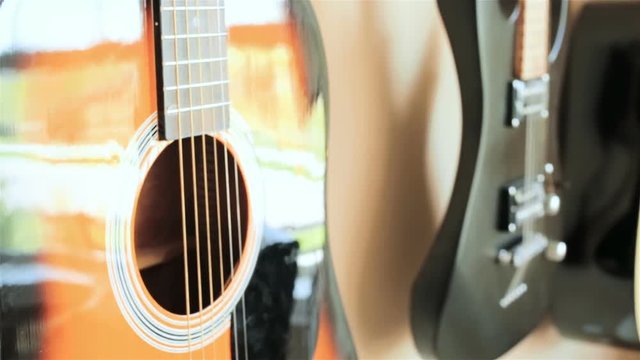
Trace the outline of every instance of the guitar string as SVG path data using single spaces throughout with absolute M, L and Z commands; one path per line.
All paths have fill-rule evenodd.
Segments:
M 239 254 L 242 254 L 243 243 L 242 245 L 243 236 L 241 224 L 240 203 L 239 190 L 238 179 L 239 175 L 238 170 L 238 165 L 236 161 L 234 168 L 235 174 L 236 205 L 237 203 L 236 209 L 237 223 L 238 227 L 237 231 L 238 235 L 238 242 Z M 248 355 L 247 333 L 246 322 L 246 310 L 245 305 L 244 292 L 241 297 L 242 315 L 242 320 L 243 340 L 245 359 L 247 359 Z
M 525 121 L 527 122 L 526 126 L 525 149 L 524 184 L 525 194 L 531 190 L 532 185 L 536 185 L 538 178 L 537 172 L 542 168 L 543 164 L 537 151 L 539 141 L 544 146 L 545 141 L 539 139 L 540 128 L 546 123 L 544 117 L 534 116 L 526 116 Z M 536 236 L 536 231 L 539 225 L 538 219 L 530 219 L 523 222 L 522 236 L 523 242 L 528 240 L 532 237 Z M 521 283 L 530 264 L 528 262 L 518 269 L 509 285 L 509 291 L 513 290 L 517 286 Z M 524 17 L 519 20 L 519 33 L 523 35 L 525 26 L 530 27 L 530 17 L 526 19 L 528 24 L 524 25 Z M 525 4 L 526 0 L 521 0 L 521 17 L 525 13 L 524 8 L 532 3 Z M 545 46 L 540 58 L 546 62 L 546 47 Z M 516 61 L 520 61 L 519 68 L 524 69 L 522 61 L 526 57 L 522 56 Z M 542 10 L 535 7 L 536 11 L 550 11 L 547 7 L 543 5 Z M 546 73 L 546 69 L 538 69 L 542 74 Z M 529 16 L 533 10 L 529 7 Z M 521 49 L 527 47 L 521 44 Z M 538 13 L 534 15 L 538 15 L 536 19 L 540 17 Z M 531 60 L 531 54 L 527 57 Z M 541 65 L 537 61 L 536 65 Z M 544 4 L 548 6 L 548 2 Z
M 535 186 L 537 181 L 535 172 L 537 159 L 536 154 L 536 135 L 537 123 L 539 119 L 537 115 L 531 117 L 527 120 L 526 127 L 526 142 L 527 146 L 525 162 L 526 169 L 525 172 L 525 187 L 528 191 L 532 191 L 533 186 Z M 532 16 L 532 12 L 537 11 L 538 7 L 532 5 L 530 1 L 524 0 L 525 9 L 527 16 L 523 19 L 525 23 L 522 25 L 531 27 L 532 25 L 530 20 Z M 525 241 L 532 241 L 535 234 L 535 219 L 531 219 L 525 222 Z M 528 61 L 534 61 L 537 63 L 539 60 L 530 56 Z M 530 41 L 529 38 L 525 38 L 524 41 Z M 546 54 L 542 56 L 546 59 Z
M 243 251 L 243 236 L 241 220 L 241 214 L 239 190 L 239 167 L 237 161 L 234 161 L 234 172 L 235 186 L 236 206 L 237 228 L 238 239 L 237 241 L 238 245 L 238 249 L 239 259 L 241 258 Z M 247 359 L 248 355 L 247 333 L 246 320 L 246 312 L 244 292 L 241 297 L 242 317 L 242 328 L 243 342 L 244 358 Z M 228 123 L 229 120 L 226 110 L 223 114 Z
M 240 261 L 242 254 L 243 246 L 242 242 L 243 236 L 241 218 L 241 205 L 239 193 L 239 167 L 236 160 L 232 158 L 234 171 L 236 215 L 237 228 L 236 233 L 238 238 L 237 240 L 238 250 L 237 255 Z M 246 318 L 244 293 L 241 297 L 242 317 L 242 333 L 244 357 L 247 358 L 248 354 L 248 347 L 246 333 Z M 224 121 L 227 125 L 227 128 L 230 124 L 230 120 L 228 114 L 228 109 L 224 108 L 222 114 Z M 223 102 L 228 101 L 225 97 L 226 93 L 222 91 Z M 221 72 L 222 74 L 224 65 L 221 63 Z M 218 31 L 219 33 L 226 30 L 223 28 Z M 230 233 L 230 242 L 233 238 Z M 237 311 L 233 311 L 237 316 Z M 238 352 L 236 357 L 240 356 Z M 237 326 L 236 328 L 236 336 L 237 334 Z M 235 351 L 238 351 L 237 346 Z M 220 29 L 220 22 L 218 26 Z
M 533 146 L 531 138 L 533 134 L 533 126 L 534 117 L 527 116 L 526 123 L 526 138 L 525 142 L 526 146 L 525 153 L 525 190 L 530 191 L 533 184 L 531 176 L 532 164 Z M 523 14 L 523 41 L 527 41 L 527 43 L 523 44 L 525 48 L 528 45 L 528 39 L 524 33 L 524 28 L 531 25 L 528 21 L 526 13 L 530 16 L 529 11 L 530 11 L 527 0 L 523 0 L 523 5 L 525 6 Z M 525 223 L 525 241 L 529 241 L 531 234 L 532 220 L 527 220 Z M 530 57 L 528 61 L 532 61 Z
M 532 132 L 532 124 L 533 118 L 526 114 L 522 120 L 526 122 L 525 126 L 524 163 L 524 174 L 523 193 L 526 200 L 531 190 L 531 177 L 533 144 L 531 140 Z M 526 0 L 520 0 L 520 15 L 517 26 L 517 36 L 519 36 L 518 46 L 519 48 L 519 54 L 516 58 L 517 66 L 520 70 L 516 77 L 526 82 L 525 67 L 525 55 L 522 53 L 526 50 L 525 38 L 526 19 L 526 14 L 528 10 L 526 4 Z M 507 293 L 513 291 L 521 284 L 524 277 L 527 263 L 521 268 L 517 268 L 513 277 L 508 286 Z M 530 240 L 532 224 L 530 220 L 525 220 L 522 226 L 522 245 L 526 244 Z M 514 257 L 513 261 L 517 260 Z
M 235 186 L 236 206 L 237 227 L 238 241 L 238 257 L 241 258 L 243 251 L 243 239 L 246 233 L 243 235 L 241 219 L 241 200 L 239 194 L 239 178 L 241 174 L 239 174 L 239 167 L 237 161 L 234 161 L 234 172 Z M 242 332 L 243 344 L 244 358 L 248 359 L 248 341 L 247 336 L 246 311 L 244 292 L 241 297 L 242 319 Z M 230 122 L 228 111 L 226 108 L 222 115 L 224 116 L 226 123 Z
M 209 296 L 209 306 L 213 307 L 214 302 L 213 289 L 213 284 L 211 240 L 210 214 L 208 182 L 209 182 L 208 176 L 206 143 L 205 118 L 205 111 L 201 108 L 201 126 L 203 134 L 201 135 L 202 143 L 202 154 L 205 206 L 206 231 L 207 241 L 207 257 Z M 196 17 L 199 29 L 201 25 L 199 1 L 196 0 Z M 203 58 L 202 53 L 201 39 L 198 36 L 198 55 L 201 60 Z M 199 72 L 200 82 L 204 82 L 203 77 L 203 66 L 201 62 L 199 65 Z M 202 85 L 200 88 L 200 97 L 203 104 L 205 99 Z M 204 337 L 203 333 L 203 350 L 202 355 L 205 359 Z M 212 116 L 213 128 L 215 128 L 215 116 Z M 216 358 L 215 350 L 215 346 L 213 346 L 213 358 Z M 214 108 L 209 110 L 214 115 Z M 211 52 L 211 47 L 210 45 L 207 52 Z M 214 330 L 212 326 L 212 338 Z M 206 56 L 210 58 L 211 53 Z M 211 70 L 208 75 L 211 77 Z M 213 104 L 213 95 L 211 100 Z
M 178 127 L 179 166 L 181 194 L 182 237 L 183 243 L 183 259 L 185 283 L 185 301 L 187 329 L 187 340 L 189 357 L 191 360 L 191 337 L 190 314 L 189 278 L 188 267 L 188 251 L 186 225 L 186 206 L 185 193 L 183 145 L 182 134 L 182 121 L 180 107 L 180 97 L 179 88 L 177 85 L 176 94 L 176 100 Z M 175 59 L 175 69 L 176 83 L 178 86 L 180 82 L 179 69 L 179 59 L 178 42 L 177 37 L 173 40 Z M 178 32 L 177 19 L 177 7 L 176 0 L 173 0 L 173 19 L 174 33 Z
M 543 134 L 544 127 L 547 122 L 545 118 L 539 115 L 534 115 L 527 123 L 527 141 L 529 144 L 526 161 L 527 167 L 525 176 L 529 183 L 528 187 L 537 186 L 539 181 L 538 177 L 543 166 L 544 158 L 540 156 L 539 151 L 544 150 L 537 145 L 541 144 L 543 148 L 546 140 L 539 137 Z M 531 1 L 526 1 L 527 10 L 529 14 L 527 26 L 531 26 L 531 18 L 536 19 L 547 19 L 545 12 L 549 12 L 548 5 L 548 0 L 542 2 L 536 2 L 535 7 Z M 547 55 L 548 47 L 545 40 L 543 46 L 537 46 L 535 49 L 542 52 L 540 54 L 534 53 L 536 67 L 539 73 L 545 74 L 547 65 Z M 538 219 L 532 219 L 526 222 L 527 227 L 525 235 L 529 238 L 534 238 L 539 230 L 541 225 Z M 543 40 L 548 30 L 548 24 L 546 20 L 542 28 L 544 32 Z M 542 185 L 544 190 L 544 179 Z
M 218 146 L 216 138 L 212 136 L 212 142 L 214 161 L 214 173 L 216 193 L 216 210 L 217 224 L 218 246 L 219 271 L 220 279 L 220 297 L 224 292 L 225 285 L 224 266 L 224 262 L 222 232 L 221 206 L 220 195 L 220 188 L 218 154 Z M 211 108 L 213 124 L 215 133 L 216 116 L 215 108 Z M 216 101 L 215 96 L 215 85 L 209 87 L 211 90 L 212 103 Z M 213 67 L 213 63 L 209 61 L 209 68 L 210 76 L 215 79 Z M 213 41 L 210 36 L 208 41 L 209 47 L 209 51 L 211 52 L 213 48 Z M 214 357 L 215 358 L 216 347 L 213 347 Z M 223 83 L 223 79 L 221 78 L 217 80 Z M 206 19 L 211 20 L 209 15 Z M 208 23 L 212 23 L 215 21 L 208 21 Z M 219 11 L 219 9 L 214 9 L 214 11 Z M 213 284 L 211 284 L 211 289 L 213 289 Z
M 221 231 L 220 210 L 219 191 L 218 168 L 217 143 L 214 136 L 212 136 L 212 142 L 214 162 L 213 160 L 216 195 L 216 206 L 218 245 L 220 270 L 220 297 L 224 290 L 224 279 L 222 259 L 222 238 Z M 209 277 L 209 287 L 210 305 L 213 309 L 214 299 L 213 267 L 212 264 L 213 260 L 211 250 L 210 228 L 207 228 L 208 239 Z M 212 125 L 212 132 L 215 133 L 216 125 L 216 111 L 213 107 L 210 109 Z M 208 58 L 215 57 L 212 53 L 213 46 L 211 36 L 208 39 Z M 205 18 L 208 32 L 213 33 L 208 25 L 212 23 L 210 17 L 211 12 L 206 12 Z M 215 103 L 215 86 L 207 86 L 211 91 L 211 104 Z M 209 80 L 215 81 L 215 77 L 213 74 L 213 67 L 211 61 L 209 64 Z M 213 345 L 212 350 L 214 359 L 220 355 L 216 353 L 217 348 Z M 206 136 L 203 136 L 203 146 L 204 152 L 206 155 L 205 140 Z M 207 176 L 205 169 L 205 179 Z M 216 334 L 212 333 L 212 337 Z M 209 219 L 209 214 L 206 218 Z
M 232 210 L 231 205 L 229 179 L 229 154 L 228 147 L 225 143 L 224 152 L 225 182 L 228 238 L 231 280 L 233 279 L 235 272 L 234 266 L 233 245 L 233 235 L 231 215 Z M 234 357 L 238 359 L 237 319 L 237 313 L 235 307 L 232 314 L 234 345 Z M 217 32 L 219 33 L 226 30 L 226 25 L 222 25 L 224 20 L 221 16 L 221 10 L 224 6 L 224 0 L 216 0 L 218 10 L 217 13 Z M 227 117 L 226 116 L 226 106 L 222 106 L 223 123 L 226 131 L 230 125 Z M 218 67 L 220 78 L 224 78 L 224 60 L 221 60 L 218 65 Z M 223 57 L 223 50 L 222 41 L 218 41 L 218 49 L 220 57 L 222 59 L 226 58 L 226 53 Z M 225 96 L 225 84 L 221 84 L 221 97 L 222 101 L 226 101 Z M 240 254 L 238 254 L 238 258 L 240 258 Z
M 526 135 L 525 142 L 525 193 L 531 193 L 533 184 L 532 180 L 533 172 L 533 156 L 534 146 L 532 137 L 533 135 L 533 128 L 535 117 L 526 115 L 525 122 Z M 529 8 L 527 0 L 523 0 L 522 3 L 523 8 L 522 13 L 522 41 L 528 41 L 528 38 L 525 33 L 525 28 L 532 25 L 528 20 L 531 9 Z M 533 232 L 533 219 L 526 219 L 523 228 L 523 244 L 527 244 L 532 240 Z M 527 44 L 522 43 L 523 51 L 526 51 Z M 520 61 L 526 61 L 524 57 Z M 523 277 L 524 271 L 520 271 Z M 529 61 L 531 61 L 531 57 L 529 57 Z M 522 65 L 521 68 L 525 68 Z
M 224 292 L 225 285 L 224 266 L 223 241 L 222 230 L 221 206 L 220 193 L 220 185 L 218 147 L 217 141 L 215 137 L 212 137 L 212 141 L 214 157 L 214 167 L 216 195 L 216 210 L 217 224 L 218 246 L 219 271 L 220 279 L 220 297 Z M 215 79 L 213 63 L 210 61 L 209 66 L 210 74 Z M 209 88 L 211 89 L 212 101 L 215 102 L 215 93 L 216 89 L 214 85 Z M 216 122 L 215 108 L 212 108 L 214 127 Z M 213 48 L 213 42 L 211 38 L 209 39 L 210 52 Z M 218 79 L 222 82 L 222 77 Z M 219 11 L 217 8 L 213 11 Z M 214 21 L 210 21 L 212 24 Z
M 545 118 L 539 115 L 535 117 L 532 123 L 532 149 L 531 147 L 532 156 L 530 174 L 532 183 L 536 183 L 542 180 L 540 185 L 545 192 L 544 179 L 538 179 L 539 175 L 543 174 L 544 164 L 540 161 L 545 159 L 540 156 L 544 149 L 545 140 L 540 137 L 544 135 L 541 131 L 547 122 Z M 543 46 L 538 46 L 537 49 L 543 49 L 537 56 L 537 63 L 542 77 L 546 71 L 546 66 L 548 47 L 547 42 L 544 40 L 547 35 L 548 27 L 546 20 L 542 28 L 543 33 L 539 37 L 543 42 Z M 549 18 L 543 12 L 550 10 L 547 8 L 548 0 L 538 2 L 535 6 L 534 20 Z M 533 221 L 531 230 L 534 237 L 540 229 L 541 224 L 540 219 Z M 544 196 L 542 199 L 544 205 Z
M 207 165 L 206 149 L 205 110 L 200 108 L 201 132 L 202 168 L 204 187 L 205 216 L 207 245 L 207 253 L 208 275 L 209 285 L 210 305 L 214 304 L 211 294 L 212 271 L 211 262 L 211 252 L 209 208 L 208 186 Z M 201 282 L 201 257 L 198 250 L 199 299 L 200 303 L 200 321 L 201 351 L 202 359 L 205 359 L 205 333 L 204 335 L 205 324 L 203 320 L 203 312 Z M 195 0 L 196 15 L 195 20 L 196 31 L 201 30 L 199 1 Z M 198 58 L 203 59 L 202 53 L 201 37 L 197 37 Z M 198 64 L 199 76 L 198 81 L 201 83 L 205 81 L 203 78 L 203 66 L 201 62 Z M 200 86 L 200 104 L 205 105 L 203 88 L 204 87 Z M 189 42 L 188 34 L 185 41 Z M 198 249 L 200 249 L 200 244 L 198 241 Z M 197 231 L 201 232 L 198 226 Z
M 198 195 L 197 186 L 197 172 L 195 150 L 194 121 L 194 110 L 189 110 L 190 126 L 190 139 L 191 157 L 193 196 L 194 225 L 196 252 L 196 265 L 197 269 L 196 274 L 197 278 L 198 298 L 198 306 L 199 316 L 202 316 L 202 281 L 200 251 Z M 185 1 L 184 19 L 186 50 L 187 59 L 186 63 L 187 69 L 187 83 L 192 85 L 191 53 L 189 37 L 189 28 L 190 24 L 189 11 L 189 7 Z M 193 93 L 191 86 L 187 88 L 190 109 L 193 109 Z M 201 335 L 202 322 L 200 318 L 200 333 Z

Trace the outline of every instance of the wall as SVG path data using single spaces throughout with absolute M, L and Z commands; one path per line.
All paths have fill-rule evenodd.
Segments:
M 332 252 L 343 301 L 359 353 L 362 358 L 417 357 L 409 329 L 409 295 L 413 280 L 427 252 L 430 240 L 444 212 L 451 190 L 459 150 L 461 117 L 457 81 L 451 52 L 434 1 L 315 1 L 315 7 L 324 37 L 330 76 L 331 118 L 329 146 L 328 192 L 329 230 Z
M 324 39 L 329 70 L 331 112 L 328 181 L 329 236 L 340 292 L 359 356 L 364 359 L 418 358 L 409 327 L 409 297 L 412 283 L 445 212 L 455 175 L 460 144 L 461 118 L 459 91 L 452 53 L 434 0 L 380 1 L 314 0 L 314 4 Z M 634 353 L 599 345 L 562 338 L 548 321 L 505 357 L 543 358 L 563 356 L 600 358 L 638 356 Z

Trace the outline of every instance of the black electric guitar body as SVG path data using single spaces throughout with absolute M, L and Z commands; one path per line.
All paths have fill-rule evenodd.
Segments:
M 463 119 L 461 153 L 452 197 L 444 220 L 413 288 L 411 321 L 416 345 L 423 356 L 443 358 L 496 358 L 510 348 L 535 327 L 547 310 L 550 284 L 549 274 L 554 266 L 552 260 L 561 260 L 564 244 L 554 241 L 548 216 L 557 209 L 559 199 L 553 191 L 552 167 L 548 162 L 548 129 L 555 105 L 554 97 L 557 90 L 555 74 L 547 69 L 548 49 L 557 50 L 563 38 L 567 2 L 553 2 L 541 10 L 532 5 L 526 5 L 528 12 L 537 11 L 540 17 L 542 31 L 535 36 L 555 39 L 551 48 L 544 40 L 543 59 L 532 59 L 541 66 L 535 76 L 519 74 L 523 67 L 514 63 L 527 54 L 517 49 L 523 44 L 515 39 L 526 31 L 541 31 L 520 24 L 527 1 L 464 1 L 438 0 L 439 6 L 454 54 L 461 91 Z

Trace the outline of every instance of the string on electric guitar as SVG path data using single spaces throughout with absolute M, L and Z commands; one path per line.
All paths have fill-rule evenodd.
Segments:
M 521 18 L 519 23 L 520 31 L 519 35 L 520 39 L 519 43 L 521 47 L 520 52 L 520 59 L 515 59 L 518 63 L 516 66 L 520 65 L 520 75 L 529 76 L 527 71 L 531 66 L 523 66 L 532 62 L 530 51 L 527 51 L 526 47 L 529 43 L 531 34 L 526 27 L 531 25 L 527 18 L 531 16 L 527 13 L 532 10 L 529 8 L 526 0 L 520 1 L 521 10 L 520 14 Z M 533 158 L 534 144 L 532 140 L 533 130 L 533 117 L 526 116 L 525 121 L 526 125 L 525 136 L 524 186 L 525 193 L 529 193 L 533 188 L 532 176 L 533 166 Z M 522 232 L 522 242 L 527 243 L 532 240 L 531 235 L 533 237 L 532 220 L 527 220 L 523 223 Z M 516 277 L 518 284 L 522 281 L 521 277 L 524 272 L 519 272 L 520 276 Z
M 516 73 L 527 80 L 534 76 L 544 76 L 547 68 L 547 57 L 548 15 L 549 9 L 547 0 L 520 0 L 521 17 L 518 30 L 520 38 L 518 42 L 521 49 L 517 49 L 520 55 L 515 69 Z M 544 163 L 544 158 L 540 153 L 545 151 L 538 146 L 546 143 L 544 127 L 546 114 L 536 115 L 526 117 L 524 184 L 525 193 L 533 193 L 535 185 L 544 179 L 539 179 Z M 524 243 L 536 240 L 540 220 L 534 219 L 529 219 L 524 222 L 522 233 Z M 524 271 L 521 271 L 515 280 L 519 282 L 523 280 Z M 541 20 L 543 24 L 538 23 Z

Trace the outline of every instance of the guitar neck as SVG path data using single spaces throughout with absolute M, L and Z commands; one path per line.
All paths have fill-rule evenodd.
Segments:
M 514 77 L 524 80 L 528 80 L 539 77 L 546 73 L 548 65 L 547 60 L 549 36 L 549 0 L 519 0 L 520 10 L 516 31 L 516 40 L 514 66 Z
M 155 35 L 159 125 L 161 139 L 171 140 L 208 133 L 224 128 L 228 118 L 229 97 L 228 92 L 227 49 L 227 35 L 224 0 L 195 0 L 191 1 L 155 0 L 154 8 L 156 27 Z

